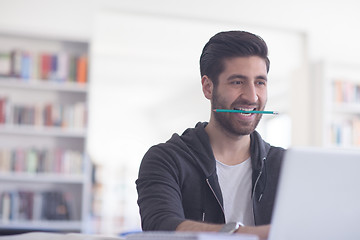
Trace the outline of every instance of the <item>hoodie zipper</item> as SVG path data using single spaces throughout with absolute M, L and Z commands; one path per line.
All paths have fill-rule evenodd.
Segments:
M 256 223 L 255 212 L 254 208 L 255 202 L 254 196 L 255 198 L 255 190 L 257 186 L 259 180 L 263 172 L 264 163 L 266 159 L 266 157 L 264 157 L 263 160 L 261 168 L 254 185 L 252 194 L 253 204 L 252 203 L 254 218 L 255 225 Z M 260 193 L 260 195 L 258 201 L 259 202 L 261 201 L 263 194 L 264 193 Z
M 263 172 L 264 162 L 266 159 L 264 156 L 262 164 L 261 169 L 258 175 L 253 188 L 252 196 L 253 200 L 255 196 L 255 190 L 257 186 L 259 180 Z M 261 193 L 258 200 L 260 203 L 263 193 Z
M 224 215 L 225 215 L 223 207 L 213 189 L 208 179 L 206 179 L 206 181 L 208 185 L 216 199 Z

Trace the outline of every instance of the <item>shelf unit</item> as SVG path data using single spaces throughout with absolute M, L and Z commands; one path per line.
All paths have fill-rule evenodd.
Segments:
M 313 69 L 314 92 L 312 94 L 314 97 L 314 107 L 312 112 L 314 119 L 314 137 L 316 145 L 327 147 L 353 148 L 360 149 L 360 66 L 353 64 L 349 64 L 329 62 L 321 62 L 314 64 Z
M 88 42 L 68 39 L 47 39 L 34 36 L 11 35 L 4 33 L 0 33 L 0 211 L 0 234 L 34 231 L 71 232 L 86 232 L 90 210 L 91 170 L 91 164 L 86 154 L 87 134 L 87 101 L 88 97 L 87 60 L 89 46 Z

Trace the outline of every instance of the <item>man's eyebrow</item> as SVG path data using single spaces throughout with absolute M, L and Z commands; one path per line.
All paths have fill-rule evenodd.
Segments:
M 267 81 L 267 76 L 263 75 L 260 75 L 255 78 L 257 79 L 262 79 Z
M 226 79 L 229 81 L 236 79 L 248 79 L 248 77 L 244 75 L 238 74 L 234 74 L 230 76 Z M 256 79 L 260 79 L 268 81 L 267 80 L 267 76 L 265 75 L 260 75 L 256 76 Z
M 229 76 L 227 80 L 228 80 L 231 81 L 229 80 L 240 79 L 248 79 L 248 77 L 244 75 L 238 74 L 234 74 L 230 76 Z

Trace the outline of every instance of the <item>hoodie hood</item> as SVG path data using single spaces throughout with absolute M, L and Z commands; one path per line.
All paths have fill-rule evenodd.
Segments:
M 179 147 L 184 151 L 191 155 L 195 165 L 199 167 L 204 173 L 207 178 L 212 175 L 216 172 L 215 158 L 210 144 L 209 138 L 205 130 L 207 122 L 200 122 L 196 124 L 195 128 L 189 128 L 184 131 L 181 136 L 174 134 L 170 140 L 166 143 Z

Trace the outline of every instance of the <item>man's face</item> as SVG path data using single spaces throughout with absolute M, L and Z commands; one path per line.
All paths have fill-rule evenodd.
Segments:
M 262 58 L 255 56 L 249 57 L 237 57 L 224 60 L 225 70 L 218 76 L 218 83 L 216 87 L 214 85 L 213 95 L 211 101 L 212 109 L 229 109 L 252 110 L 264 110 L 267 99 L 267 70 L 265 61 Z M 220 112 L 213 112 L 214 118 L 218 125 L 232 135 L 247 135 L 254 131 L 262 116 L 261 114 L 226 113 Z

